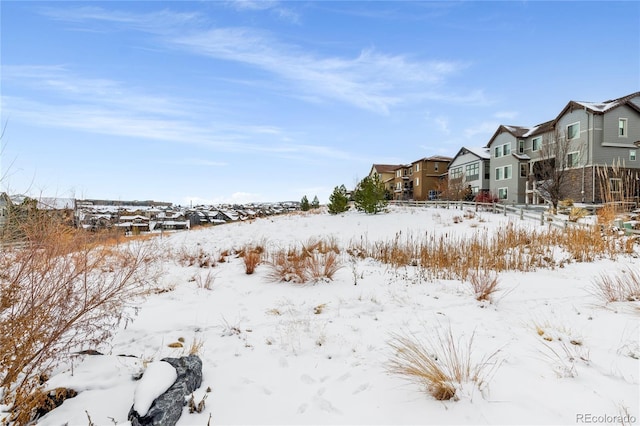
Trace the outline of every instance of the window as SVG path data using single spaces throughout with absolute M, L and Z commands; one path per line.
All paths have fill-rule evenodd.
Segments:
M 420 182 L 420 179 L 418 178 L 416 178 L 416 185 L 415 185 L 416 187 L 419 186 Z
M 579 122 L 567 126 L 567 139 L 571 140 L 572 139 L 578 138 L 580 133 L 580 124 Z
M 634 149 L 629 151 L 629 160 L 632 161 L 636 161 L 636 150 Z
M 522 154 L 524 153 L 524 149 L 525 141 L 523 140 L 519 140 L 518 143 L 518 151 L 521 155 Z
M 508 188 L 506 187 L 502 187 L 504 188 L 498 188 L 498 198 L 502 200 L 506 200 L 508 196 Z
M 622 183 L 622 179 L 620 178 L 611 178 L 609 179 L 610 187 L 610 192 L 613 193 L 620 193 L 621 191 Z
M 618 136 L 621 137 L 627 137 L 627 119 L 625 118 L 621 118 L 619 119 L 618 132 Z
M 477 162 L 472 164 L 466 165 L 465 170 L 466 179 L 467 181 L 471 181 L 479 179 L 479 163 Z
M 402 176 L 401 171 L 400 169 L 396 171 L 396 177 L 400 177 Z
M 472 194 L 476 195 L 477 194 L 479 193 L 479 188 L 478 186 L 475 186 L 471 187 Z
M 520 177 L 522 178 L 526 178 L 528 175 L 528 168 L 529 168 L 528 164 L 524 163 L 521 163 L 520 166 Z
M 537 137 L 533 139 L 532 140 L 532 149 L 533 151 L 537 151 L 541 149 L 542 139 L 541 137 Z
M 418 162 L 415 167 L 415 172 L 419 172 L 420 170 L 420 165 Z
M 571 152 L 567 154 L 567 167 L 574 167 L 578 166 L 579 156 L 579 152 Z
M 496 146 L 494 149 L 494 157 L 497 158 L 501 157 L 502 155 L 502 147 L 500 146 Z
M 503 155 L 507 155 L 510 154 L 510 144 L 504 144 L 503 147 Z
M 462 167 L 457 167 L 455 168 L 450 170 L 450 178 L 453 179 L 457 179 L 462 177 Z
M 495 169 L 495 180 L 511 179 L 512 175 L 512 167 L 513 166 L 509 165 L 507 166 L 499 167 Z
M 437 163 L 436 161 L 434 164 L 434 170 L 437 171 L 438 171 L 439 165 L 438 161 Z
M 401 182 L 397 182 L 396 185 L 396 190 L 401 190 L 402 186 Z

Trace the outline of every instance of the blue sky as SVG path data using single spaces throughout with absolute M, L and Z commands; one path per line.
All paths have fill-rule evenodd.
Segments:
M 317 195 L 323 203 L 336 185 L 351 187 L 369 172 L 372 163 L 406 163 L 432 155 L 455 155 L 461 146 L 484 146 L 500 124 L 531 126 L 553 118 L 570 100 L 604 101 L 640 90 L 640 2 L 489 2 L 189 1 L 45 2 L 1 1 L 1 120 L 6 129 L 2 142 L 2 187 L 12 192 L 51 196 L 132 200 L 156 199 L 180 204 L 296 200 Z

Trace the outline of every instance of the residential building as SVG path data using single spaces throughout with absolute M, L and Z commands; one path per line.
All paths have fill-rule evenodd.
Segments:
M 409 200 L 413 198 L 413 168 L 411 164 L 397 166 L 394 172 L 395 174 L 393 182 L 393 200 Z
M 411 175 L 412 198 L 420 201 L 436 199 L 442 190 L 443 184 L 446 180 L 448 171 L 447 170 L 452 159 L 451 157 L 443 156 L 431 156 L 414 161 L 411 165 L 412 171 Z
M 490 188 L 490 158 L 489 149 L 485 147 L 462 147 L 450 162 L 448 170 L 448 180 L 449 178 L 448 192 L 458 194 L 458 198 L 462 198 L 461 195 L 467 195 L 474 196 L 481 192 L 488 192 Z
M 553 120 L 531 127 L 500 125 L 486 146 L 490 151 L 490 189 L 502 202 L 517 203 L 541 203 L 549 198 L 544 192 L 541 169 L 551 164 L 556 169 L 566 170 L 563 192 L 566 198 L 581 202 L 600 202 L 609 198 L 612 194 L 621 198 L 637 197 L 640 161 L 637 157 L 640 149 L 640 91 L 623 97 L 602 102 L 570 101 Z M 599 177 L 603 170 L 609 170 L 607 179 L 603 180 Z M 618 174 L 611 170 L 614 165 L 619 165 Z M 555 158 L 558 154 L 564 158 Z

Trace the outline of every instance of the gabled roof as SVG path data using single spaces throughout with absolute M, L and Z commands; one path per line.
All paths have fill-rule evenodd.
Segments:
M 465 154 L 470 153 L 474 155 L 480 159 L 490 159 L 490 152 L 488 148 L 484 147 L 462 147 L 455 156 L 451 159 L 451 164 L 455 162 L 456 158 L 460 156 Z
M 402 165 L 377 164 L 373 164 L 372 166 L 372 170 L 375 169 L 377 173 L 392 173 L 400 167 L 402 167 Z
M 554 129 L 555 120 L 552 120 L 545 122 L 535 126 L 530 129 L 530 131 L 525 134 L 524 137 L 528 137 L 533 136 L 551 131 Z
M 632 101 L 635 97 L 640 97 L 640 92 L 636 92 L 616 99 L 609 100 L 601 102 L 570 101 L 555 119 L 555 122 L 568 111 L 572 111 L 574 109 L 585 109 L 595 114 L 603 114 L 623 105 L 627 105 L 634 110 L 640 113 L 640 106 Z
M 412 164 L 414 164 L 423 161 L 430 161 L 445 162 L 449 162 L 453 159 L 452 158 L 447 156 L 435 155 L 437 156 L 426 157 L 413 161 Z
M 502 133 L 506 132 L 512 135 L 516 138 L 520 138 L 525 137 L 526 134 L 532 130 L 528 127 L 508 125 L 500 125 L 485 147 L 489 148 L 497 136 Z

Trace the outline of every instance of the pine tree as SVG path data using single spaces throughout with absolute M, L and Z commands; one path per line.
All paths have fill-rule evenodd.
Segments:
M 353 196 L 356 208 L 361 211 L 371 214 L 375 214 L 383 210 L 387 204 L 385 186 L 379 179 L 378 174 L 366 177 L 359 183 L 354 192 Z
M 320 203 L 318 198 L 319 197 L 315 196 L 314 197 L 313 201 L 312 201 L 310 206 L 312 209 L 316 209 L 320 207 Z
M 305 196 L 307 195 L 303 196 L 300 203 L 300 207 L 302 211 L 307 211 L 310 209 L 310 205 L 307 196 Z
M 348 204 L 349 200 L 347 194 L 346 186 L 342 185 L 339 187 L 335 187 L 332 194 L 329 197 L 328 210 L 330 214 L 336 214 L 344 212 L 348 210 L 349 208 Z

